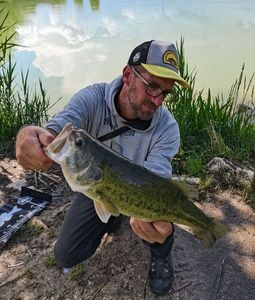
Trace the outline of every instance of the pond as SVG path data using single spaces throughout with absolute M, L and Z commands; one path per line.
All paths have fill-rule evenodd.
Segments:
M 197 74 L 196 79 L 196 89 L 211 89 L 213 95 L 220 94 L 228 95 L 231 86 L 239 76 L 243 62 L 245 65 L 245 73 L 249 80 L 255 70 L 254 52 L 255 46 L 255 0 L 249 0 L 238 1 L 234 0 L 143 0 L 139 1 L 127 0 L 75 1 L 71 0 L 61 1 L 35 1 L 9 0 L 3 4 L 10 12 L 10 19 L 16 22 L 15 27 L 17 31 L 16 42 L 26 47 L 18 48 L 15 52 L 18 68 L 30 69 L 30 79 L 31 83 L 41 77 L 52 102 L 62 96 L 62 100 L 53 108 L 54 112 L 58 111 L 76 91 L 83 87 L 96 82 L 109 81 L 119 75 L 126 63 L 131 50 L 140 43 L 147 40 L 156 39 L 177 42 L 183 37 L 185 41 L 185 51 L 190 70 L 194 69 Z

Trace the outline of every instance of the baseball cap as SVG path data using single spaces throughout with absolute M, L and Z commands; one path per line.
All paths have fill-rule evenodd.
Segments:
M 150 40 L 152 41 L 147 41 L 141 44 L 134 49 L 131 54 L 128 61 L 128 65 L 133 66 L 140 65 L 153 75 L 160 77 L 172 79 L 174 80 L 182 86 L 187 88 L 190 85 L 178 74 L 179 70 L 179 57 L 176 48 L 174 44 L 156 40 Z

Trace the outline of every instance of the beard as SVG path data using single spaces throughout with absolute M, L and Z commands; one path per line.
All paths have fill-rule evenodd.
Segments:
M 150 120 L 152 117 L 157 107 L 151 100 L 147 98 L 137 103 L 135 93 L 136 90 L 132 85 L 129 89 L 127 97 L 127 102 L 129 109 L 131 109 L 136 117 L 137 118 L 143 120 Z M 149 109 L 151 110 L 146 109 L 145 107 L 151 108 Z

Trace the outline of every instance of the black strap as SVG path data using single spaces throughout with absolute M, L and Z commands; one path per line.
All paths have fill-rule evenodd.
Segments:
M 111 139 L 129 130 L 130 128 L 128 126 L 124 126 L 119 128 L 118 129 L 106 134 L 102 136 L 98 137 L 98 140 L 101 142 Z

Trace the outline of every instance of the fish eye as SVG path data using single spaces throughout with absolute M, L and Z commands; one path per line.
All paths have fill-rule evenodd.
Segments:
M 82 140 L 83 139 L 79 138 L 75 140 L 75 145 L 79 147 L 82 146 Z

